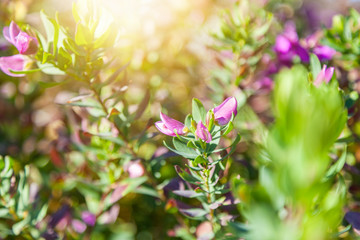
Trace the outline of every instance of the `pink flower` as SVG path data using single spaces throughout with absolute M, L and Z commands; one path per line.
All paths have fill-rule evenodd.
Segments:
M 26 57 L 23 55 L 19 54 L 17 55 L 2 57 L 0 57 L 0 69 L 6 74 L 10 76 L 17 77 L 22 77 L 26 75 L 24 74 L 18 74 L 10 72 L 10 70 L 16 71 L 20 71 L 24 70 L 25 66 L 27 62 Z
M 178 135 L 182 135 L 185 134 L 184 129 L 185 125 L 180 122 L 176 120 L 171 118 L 165 114 L 161 113 L 160 112 L 160 117 L 161 121 L 156 122 L 155 125 L 159 131 L 163 133 L 164 134 L 171 136 L 176 136 L 175 131 L 175 129 Z
M 94 226 L 96 222 L 96 216 L 92 213 L 88 211 L 84 211 L 83 213 L 82 211 L 81 217 L 84 222 L 88 225 L 90 226 Z
M 313 53 L 316 54 L 320 61 L 324 61 L 331 60 L 336 53 L 337 52 L 333 49 L 327 46 L 318 45 L 313 49 Z
M 76 219 L 73 219 L 71 223 L 74 230 L 79 233 L 83 233 L 86 229 L 87 228 L 85 224 L 81 221 Z
M 129 172 L 129 177 L 131 178 L 135 178 L 143 176 L 145 172 L 145 170 L 142 164 L 138 161 L 131 161 L 128 166 L 127 169 L 128 174 Z
M 323 82 L 324 82 L 328 83 L 331 79 L 334 73 L 334 67 L 327 68 L 327 67 L 325 64 L 322 69 L 316 78 L 313 85 L 318 86 Z
M 207 143 L 210 143 L 212 141 L 212 137 L 210 133 L 206 127 L 205 127 L 201 121 L 199 121 L 197 125 L 197 128 L 195 132 L 196 136 L 198 137 Z
M 213 111 L 214 111 L 215 121 L 220 125 L 226 125 L 231 119 L 233 113 L 235 117 L 237 113 L 237 101 L 235 97 L 228 97 L 223 103 L 216 107 L 215 107 Z
M 37 39 L 28 35 L 26 32 L 22 32 L 18 26 L 17 24 L 12 21 L 9 27 L 4 27 L 3 32 L 3 34 L 6 40 L 7 40 L 17 48 L 20 54 L 26 54 L 24 55 L 32 54 L 36 53 L 37 49 L 38 43 Z

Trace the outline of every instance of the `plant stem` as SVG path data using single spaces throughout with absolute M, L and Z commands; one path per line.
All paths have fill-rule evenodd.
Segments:
M 215 199 L 213 188 L 211 185 L 212 183 L 210 173 L 211 169 L 211 165 L 207 164 L 206 163 L 206 167 L 203 173 L 204 173 L 205 180 L 204 178 L 205 184 L 205 189 L 207 193 L 207 198 L 208 206 L 209 210 L 210 222 L 212 226 L 212 230 L 215 235 L 215 230 L 217 227 L 215 214 L 215 210 L 211 208 L 210 209 L 210 205 L 214 203 Z

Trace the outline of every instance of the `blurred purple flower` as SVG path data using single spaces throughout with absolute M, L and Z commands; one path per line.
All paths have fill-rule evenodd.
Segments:
M 337 52 L 333 49 L 327 46 L 318 45 L 313 49 L 313 53 L 318 57 L 320 61 L 326 61 L 331 60 L 336 53 Z
M 84 222 L 88 225 L 90 226 L 94 226 L 96 222 L 96 216 L 92 213 L 88 211 L 84 211 L 83 213 L 82 211 L 81 217 Z
M 214 111 L 215 121 L 220 125 L 226 125 L 231 119 L 233 113 L 235 117 L 237 113 L 237 101 L 235 97 L 229 97 L 222 103 L 219 106 L 215 107 L 213 111 Z
M 298 37 L 294 23 L 290 22 L 288 22 L 285 26 L 284 31 L 283 33 L 277 36 L 274 48 L 275 51 L 281 64 L 285 65 L 286 66 L 291 66 L 293 60 L 295 56 L 301 57 L 300 58 L 302 62 L 308 62 L 309 60 L 309 54 L 307 50 L 301 45 Z
M 328 83 L 331 79 L 334 73 L 334 67 L 327 68 L 327 67 L 325 64 L 322 69 L 316 78 L 313 85 L 318 86 L 323 82 L 324 82 Z
M 18 74 L 10 72 L 10 70 L 17 71 L 21 71 L 25 69 L 26 63 L 26 58 L 24 55 L 18 54 L 16 55 L 10 56 L 0 57 L 0 69 L 6 74 L 10 76 L 17 77 L 22 77 L 26 75 L 24 74 Z
M 85 224 L 81 221 L 76 219 L 73 219 L 71 223 L 74 230 L 79 233 L 83 233 L 86 229 L 87 228 Z
M 307 49 L 311 52 L 312 52 L 318 57 L 320 61 L 326 61 L 331 60 L 336 53 L 336 51 L 332 48 L 331 47 L 322 45 L 319 43 L 322 36 L 323 36 L 322 32 L 319 31 L 312 34 L 305 39 L 305 44 Z
M 207 130 L 207 126 L 206 128 L 200 120 L 197 125 L 197 128 L 195 132 L 196 136 L 198 137 L 207 143 L 210 143 L 212 141 L 212 137 L 208 129 Z
M 159 131 L 163 133 L 164 134 L 171 136 L 176 136 L 175 131 L 175 129 L 178 135 L 182 135 L 185 134 L 184 129 L 185 125 L 180 122 L 167 116 L 166 114 L 160 113 L 160 117 L 161 121 L 156 122 L 155 125 Z
M 32 54 L 36 53 L 37 49 L 38 43 L 37 39 L 28 35 L 26 32 L 22 32 L 16 23 L 12 21 L 9 27 L 4 27 L 3 30 L 3 34 L 6 40 L 7 40 L 17 48 L 20 54 L 26 54 L 24 55 Z

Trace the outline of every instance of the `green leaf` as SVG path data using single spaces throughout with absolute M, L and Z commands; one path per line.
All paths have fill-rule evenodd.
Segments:
M 36 224 L 42 220 L 43 220 L 43 219 L 46 215 L 48 208 L 48 204 L 44 204 L 35 214 L 33 218 L 33 224 Z
M 175 165 L 175 169 L 178 174 L 183 180 L 196 185 L 201 185 L 201 180 L 196 178 L 185 171 L 179 167 L 180 166 Z
M 310 59 L 310 67 L 313 79 L 314 81 L 320 72 L 321 70 L 321 64 L 318 58 L 315 54 L 311 54 Z
M 65 72 L 61 70 L 52 64 L 48 63 L 45 63 L 37 62 L 38 67 L 40 68 L 43 73 L 50 75 L 65 75 Z
M 75 37 L 75 41 L 77 45 L 87 45 L 93 42 L 93 36 L 88 28 L 80 23 L 77 24 L 77 25 Z
M 180 212 L 186 216 L 193 219 L 202 219 L 202 217 L 204 217 L 208 212 L 203 209 L 198 208 L 194 208 L 192 209 L 179 209 Z
M 185 119 L 184 125 L 189 129 L 191 128 L 192 115 L 190 114 L 188 114 Z
M 346 161 L 347 151 L 345 146 L 344 150 L 341 156 L 330 168 L 327 172 L 326 175 L 326 179 L 332 178 L 333 177 L 341 171 Z
M 16 223 L 12 226 L 12 230 L 15 235 L 19 235 L 22 230 L 27 226 L 30 221 L 30 216 L 27 217 L 21 221 Z
M 43 88 L 49 88 L 61 85 L 65 83 L 66 82 L 45 82 L 41 81 L 37 83 L 39 84 L 39 86 Z
M 160 198 L 159 195 L 159 193 L 154 189 L 149 187 L 143 186 L 141 186 L 137 188 L 134 191 L 135 193 L 142 194 L 154 197 L 156 198 Z
M 170 150 L 179 155 L 189 159 L 194 159 L 199 155 L 194 150 L 188 147 L 187 146 L 187 145 L 176 138 L 173 138 L 173 142 L 175 149 L 169 146 L 168 145 L 165 141 L 163 142 L 166 147 Z M 176 147 L 175 145 L 176 143 Z
M 228 147 L 232 147 L 231 148 L 228 154 L 227 154 L 222 158 L 218 160 L 211 163 L 211 165 L 217 164 L 219 162 L 225 159 L 231 155 L 236 149 L 237 144 L 240 142 L 241 138 L 240 134 L 239 133 L 233 143 Z
M 232 130 L 234 126 L 231 120 L 227 125 L 227 127 L 224 133 L 223 132 L 223 136 L 225 136 L 232 131 Z
M 204 163 L 204 164 L 208 162 L 203 156 L 200 155 L 198 156 L 194 159 L 194 164 L 200 164 Z
M 26 74 L 40 71 L 42 70 L 38 68 L 37 69 L 33 69 L 20 71 L 16 71 L 11 69 L 9 69 L 10 72 L 16 74 Z
M 8 216 L 9 214 L 9 210 L 5 208 L 1 208 L 0 211 L 0 218 L 4 218 Z
M 204 125 L 205 124 L 206 116 L 206 111 L 203 105 L 200 100 L 199 100 L 195 98 L 192 101 L 192 115 L 195 121 L 197 122 L 202 121 Z
M 72 62 L 72 58 L 70 54 L 62 47 L 59 49 L 59 53 L 57 57 L 58 65 L 60 69 L 65 70 L 71 66 Z
M 47 51 L 49 51 L 49 44 L 50 42 L 54 42 L 55 35 L 55 31 L 56 31 L 53 23 L 45 13 L 44 10 L 41 10 L 40 12 L 40 16 L 46 32 L 47 38 L 47 46 L 44 46 L 44 49 Z

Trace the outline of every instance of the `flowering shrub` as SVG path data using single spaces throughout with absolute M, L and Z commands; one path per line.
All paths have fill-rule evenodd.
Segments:
M 60 12 L 52 13 L 54 2 L 17 1 L 0 3 L 2 35 L 0 39 L 0 182 L 0 239 L 262 239 L 358 239 L 360 230 L 359 196 L 359 76 L 359 13 L 354 9 L 333 16 L 332 25 L 320 28 L 310 15 L 315 3 L 292 1 L 245 0 L 228 3 L 221 1 L 141 1 L 99 2 L 95 0 L 78 0 L 71 8 L 57 6 Z M 314 9 L 320 13 L 327 9 Z

